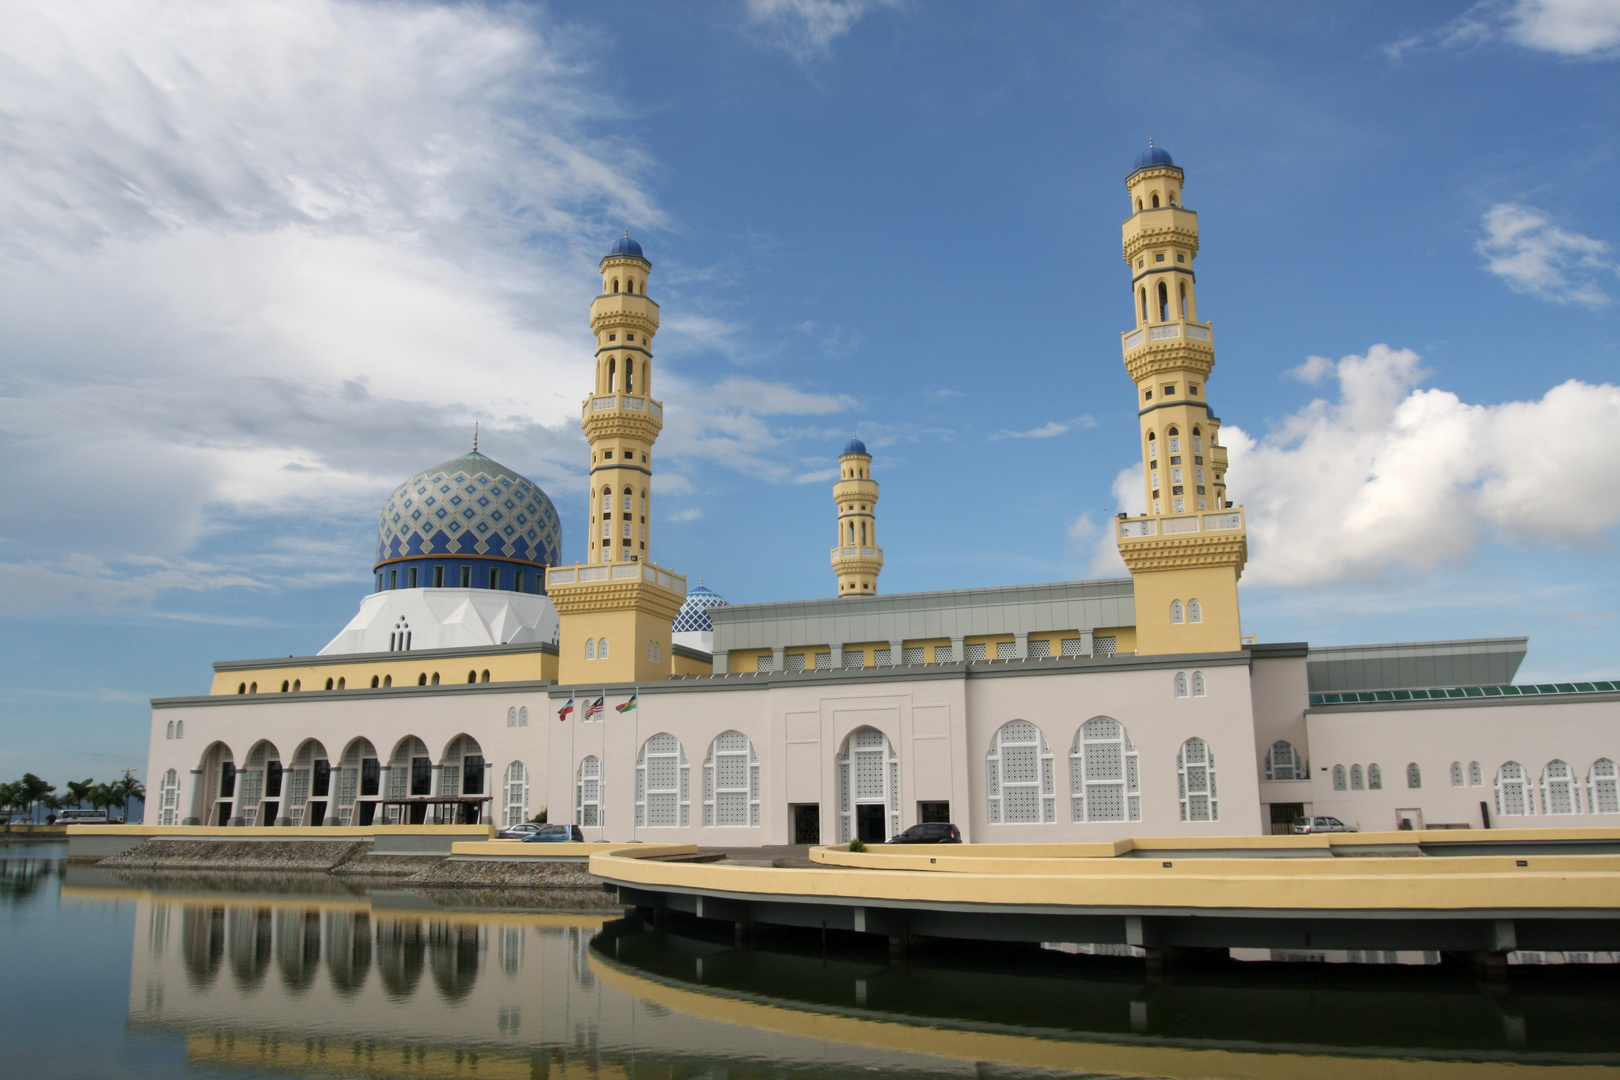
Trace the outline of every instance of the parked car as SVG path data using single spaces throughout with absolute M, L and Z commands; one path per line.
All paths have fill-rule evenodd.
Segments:
M 523 822 L 502 829 L 496 834 L 498 838 L 523 840 L 539 830 L 546 827 L 542 824 L 527 822 Z
M 962 843 L 960 831 L 954 824 L 933 822 L 915 825 L 894 836 L 887 839 L 885 843 L 900 844 Z
M 580 826 L 576 825 L 549 824 L 537 826 L 537 831 L 525 837 L 522 842 L 583 842 L 584 838 Z
M 1357 832 L 1356 828 L 1345 824 L 1337 818 L 1329 816 L 1316 816 L 1303 818 L 1297 821 L 1293 828 L 1294 833 L 1299 834 L 1334 832 Z

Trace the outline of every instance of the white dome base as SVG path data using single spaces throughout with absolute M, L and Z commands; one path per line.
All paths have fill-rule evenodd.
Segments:
M 711 629 L 706 631 L 681 631 L 672 633 L 672 644 L 681 645 L 701 651 L 712 654 L 714 633 Z
M 402 618 L 410 632 L 410 650 L 472 648 L 525 643 L 554 642 L 558 640 L 559 616 L 547 596 L 496 590 L 448 588 L 421 588 L 386 591 L 365 596 L 355 617 L 326 645 L 318 655 L 387 652 Z

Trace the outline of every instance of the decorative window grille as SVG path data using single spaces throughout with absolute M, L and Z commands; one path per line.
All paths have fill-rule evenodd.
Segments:
M 661 733 L 653 736 L 644 743 L 637 759 L 635 786 L 635 824 L 639 827 L 685 827 L 690 825 L 690 772 L 688 762 L 679 741 L 671 734 Z
M 996 642 L 996 656 L 997 660 L 1014 658 L 1016 653 L 1016 641 L 1012 642 Z
M 1469 764 L 1468 770 L 1469 772 L 1469 786 L 1483 786 L 1482 768 L 1479 762 L 1474 761 Z
M 1202 622 L 1202 611 L 1200 601 L 1195 598 L 1188 601 L 1188 622 L 1196 624 Z
M 987 761 L 990 823 L 1055 822 L 1055 781 L 1053 757 L 1039 729 L 1029 721 L 1015 720 L 1003 726 L 993 738 Z
M 1382 782 L 1381 767 L 1375 763 L 1368 766 L 1367 774 L 1368 790 L 1382 790 Z
M 179 784 L 177 771 L 169 768 L 163 776 L 161 784 L 159 825 L 178 825 Z
M 1117 650 L 1117 635 L 1098 635 L 1093 637 L 1093 655 L 1114 655 Z
M 527 707 L 519 707 L 518 716 L 518 726 L 525 729 L 529 723 L 529 715 Z
M 1362 767 L 1358 764 L 1353 764 L 1350 768 L 1349 776 L 1351 790 L 1365 790 L 1364 777 Z
M 184 737 L 184 720 L 176 721 L 176 731 L 175 738 L 181 741 Z
M 1184 615 L 1184 609 L 1181 601 L 1176 600 L 1172 602 L 1170 609 L 1170 620 L 1172 624 L 1183 624 L 1185 620 Z
M 1292 744 L 1283 739 L 1273 743 L 1267 754 L 1265 764 L 1265 780 L 1285 780 L 1308 779 L 1309 775 L 1304 761 Z
M 1061 655 L 1068 657 L 1085 655 L 1083 638 L 1062 638 L 1060 643 Z
M 875 649 L 873 661 L 874 665 L 879 667 L 892 665 L 892 649 Z
M 1548 763 L 1544 769 L 1542 779 L 1542 811 L 1549 815 L 1568 815 L 1581 813 L 1579 784 L 1571 767 L 1563 760 L 1555 760 Z
M 728 731 L 717 737 L 710 746 L 703 770 L 704 784 L 704 825 L 709 826 L 758 826 L 760 822 L 760 771 L 756 753 L 747 737 L 740 732 Z
M 770 672 L 774 670 L 774 656 L 771 654 L 764 654 L 756 657 L 756 671 L 763 672 Z
M 1417 763 L 1413 762 L 1408 765 L 1406 770 L 1407 786 L 1410 789 L 1420 789 L 1422 785 L 1421 769 Z
M 1213 754 L 1203 740 L 1195 737 L 1184 742 L 1177 756 L 1178 781 L 1181 821 L 1218 821 L 1218 802 Z
M 527 809 L 529 794 L 529 782 L 527 768 L 519 761 L 514 761 L 509 766 L 505 775 L 505 807 L 504 820 L 507 827 L 522 823 L 527 820 Z
M 902 663 L 907 664 L 921 664 L 926 662 L 925 653 L 925 647 L 919 646 L 902 648 Z
M 175 722 L 171 720 L 167 722 L 166 731 L 166 740 L 173 740 L 175 735 Z
M 603 637 L 598 642 L 597 655 L 599 659 L 609 659 L 609 642 L 607 638 Z
M 1343 766 L 1339 764 L 1334 764 L 1332 771 L 1333 790 L 1338 791 L 1347 791 L 1346 772 Z
M 987 647 L 986 643 L 969 643 L 965 645 L 965 660 L 969 662 L 987 661 Z
M 831 670 L 832 666 L 831 659 L 832 654 L 829 650 L 828 652 L 816 652 L 814 662 L 816 671 Z
M 1140 797 L 1137 753 L 1123 726 L 1110 717 L 1096 717 L 1086 722 L 1077 733 L 1070 754 L 1071 809 L 1073 821 L 1141 821 Z
M 1179 454 L 1181 451 L 1181 441 L 1180 437 L 1169 437 L 1169 454 Z
M 1591 767 L 1588 780 L 1589 809 L 1591 813 L 1608 814 L 1620 813 L 1620 774 L 1617 770 L 1616 763 L 1612 759 L 1603 758 L 1595 762 Z
M 1052 656 L 1050 640 L 1032 640 L 1027 642 L 1027 653 L 1030 658 L 1043 658 Z
M 1171 471 L 1171 484 L 1178 484 L 1183 483 L 1183 471 L 1181 467 L 1172 467 Z
M 1194 671 L 1192 674 L 1192 697 L 1202 697 L 1206 696 L 1206 687 L 1204 675 L 1201 671 Z
M 507 728 L 515 728 L 517 725 L 517 712 L 515 707 L 508 708 L 507 721 Z
M 844 668 L 863 668 L 865 665 L 865 654 L 864 650 L 845 650 L 842 659 Z
M 1495 783 L 1495 797 L 1496 811 L 1499 816 L 1533 816 L 1535 811 L 1531 782 L 1520 762 L 1510 761 L 1503 764 L 1498 771 Z
M 596 659 L 595 639 L 588 639 L 585 644 L 585 659 L 592 660 Z
M 838 761 L 840 809 L 839 822 L 840 843 L 847 843 L 854 834 L 855 808 L 859 805 L 881 805 L 886 808 L 888 821 L 887 835 L 896 835 L 899 831 L 898 759 L 886 736 L 877 729 L 865 727 L 851 734 Z
M 1173 513 L 1180 514 L 1185 512 L 1185 497 L 1173 497 Z
M 1189 686 L 1187 672 L 1177 672 L 1174 677 L 1174 696 L 1178 698 L 1185 698 L 1189 696 Z
M 955 661 L 954 645 L 935 645 L 933 654 L 935 663 L 948 663 Z
M 603 799 L 603 787 L 600 759 L 591 754 L 582 761 L 577 774 L 576 791 L 576 823 L 582 826 L 599 826 L 601 822 L 601 810 Z
M 1454 760 L 1450 767 L 1450 781 L 1452 787 L 1460 788 L 1464 786 L 1464 775 L 1462 763 Z
M 805 654 L 797 653 L 795 654 L 787 654 L 785 657 L 785 670 L 789 672 L 801 672 L 805 670 Z

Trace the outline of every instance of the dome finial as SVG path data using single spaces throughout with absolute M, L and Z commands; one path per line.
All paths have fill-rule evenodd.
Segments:
M 478 451 L 478 427 L 479 429 L 478 421 L 475 420 L 475 430 L 474 432 L 472 448 L 475 453 Z
M 1149 146 L 1151 149 L 1154 145 L 1153 139 L 1150 135 L 1149 140 Z

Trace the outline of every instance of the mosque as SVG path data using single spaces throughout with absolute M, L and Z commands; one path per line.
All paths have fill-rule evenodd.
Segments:
M 1184 169 L 1151 144 L 1129 171 L 1122 254 L 1130 271 L 1130 326 L 1120 334 L 1124 365 L 1137 402 L 1146 513 L 1112 523 L 1130 578 L 882 595 L 874 455 L 856 438 L 840 454 L 830 563 L 836 583 L 827 598 L 736 606 L 651 557 L 653 448 L 664 423 L 652 359 L 660 309 L 648 293 L 652 264 L 628 233 L 600 260 L 601 290 L 589 310 L 597 364 L 580 412 L 590 451 L 583 559 L 565 563 L 558 513 L 544 490 L 476 450 L 415 474 L 393 491 L 380 516 L 373 588 L 354 618 L 314 655 L 217 662 L 208 695 L 154 700 L 148 772 L 158 824 L 293 826 L 441 822 L 574 821 L 591 840 L 658 840 L 724 846 L 881 840 L 917 822 L 953 820 L 967 841 L 1027 842 L 1284 833 L 1303 817 L 1329 815 L 1361 830 L 1526 827 L 1551 814 L 1562 827 L 1620 823 L 1620 682 L 1514 684 L 1527 638 L 1322 647 L 1257 642 L 1241 633 L 1238 584 L 1247 556 L 1245 511 L 1227 489 L 1227 455 L 1209 393 L 1216 341 L 1197 301 L 1198 215 L 1183 204 Z

